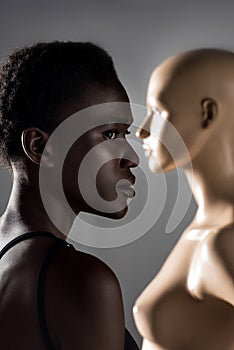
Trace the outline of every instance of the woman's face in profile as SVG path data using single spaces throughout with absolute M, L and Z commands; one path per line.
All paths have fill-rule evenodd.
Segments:
M 135 193 L 133 187 L 135 179 L 130 168 L 137 166 L 139 160 L 137 155 L 128 142 L 126 137 L 130 133 L 129 128 L 133 120 L 128 97 L 122 85 L 117 85 L 106 89 L 96 86 L 91 86 L 84 102 L 85 113 L 77 114 L 78 122 L 78 127 L 85 123 L 92 113 L 93 118 L 93 127 L 89 127 L 87 131 L 80 136 L 73 144 L 68 153 L 64 162 L 62 179 L 64 192 L 67 199 L 74 212 L 84 211 L 116 219 L 121 218 L 127 213 L 127 199 L 134 197 Z M 81 108 L 74 103 L 70 107 L 69 116 Z M 90 110 L 86 106 L 92 106 Z

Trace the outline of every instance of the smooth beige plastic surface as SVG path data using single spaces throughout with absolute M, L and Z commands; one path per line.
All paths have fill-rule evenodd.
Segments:
M 152 73 L 149 84 L 147 98 L 148 115 L 137 132 L 137 136 L 143 139 L 144 147 L 149 158 L 150 169 L 156 173 L 160 171 L 155 160 L 159 161 L 164 172 L 175 169 L 175 163 L 165 146 L 153 136 L 157 124 L 155 110 L 161 114 L 165 121 L 161 128 L 165 131 L 167 120 L 175 127 L 184 141 L 190 155 L 193 169 L 189 168 L 187 156 L 180 153 L 179 164 L 183 168 L 198 206 L 196 215 L 181 237 L 159 272 L 138 298 L 133 309 L 136 325 L 143 338 L 142 350 L 234 350 L 234 201 L 234 54 L 228 51 L 212 49 L 202 49 L 187 52 L 171 57 L 164 62 Z M 167 132 L 161 133 L 166 144 Z

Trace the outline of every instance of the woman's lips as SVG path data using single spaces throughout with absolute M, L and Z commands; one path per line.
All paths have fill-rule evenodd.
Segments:
M 124 193 L 127 197 L 132 198 L 135 196 L 135 190 L 130 186 L 118 186 L 117 188 L 120 192 Z
M 127 197 L 132 198 L 135 196 L 135 191 L 133 187 L 133 186 L 135 182 L 135 178 L 136 177 L 132 176 L 128 179 L 122 179 L 118 185 L 117 186 L 117 190 L 118 190 L 122 193 L 126 195 Z

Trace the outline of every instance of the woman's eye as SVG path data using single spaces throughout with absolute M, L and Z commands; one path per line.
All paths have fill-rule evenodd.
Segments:
M 119 133 L 117 130 L 108 130 L 103 133 L 103 134 L 105 138 L 110 139 L 115 139 L 116 137 Z
M 114 130 L 108 130 L 104 132 L 103 133 L 104 138 L 109 139 L 115 139 L 117 136 L 118 135 L 121 133 L 121 134 L 123 133 L 117 130 L 113 129 Z M 127 135 L 131 133 L 128 129 L 125 133 L 125 135 Z

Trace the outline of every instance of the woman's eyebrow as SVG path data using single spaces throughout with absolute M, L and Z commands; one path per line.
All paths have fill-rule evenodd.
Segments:
M 133 123 L 134 119 L 132 117 L 130 118 L 123 118 L 125 117 L 119 118 L 114 117 L 107 120 L 103 119 L 103 125 L 106 124 L 114 124 L 118 125 L 116 124 L 131 125 Z
M 117 127 L 121 127 L 128 128 L 133 124 L 128 122 L 124 123 L 122 122 L 118 122 L 114 121 L 116 122 L 106 122 L 103 124 L 99 126 L 102 127 L 112 127 L 110 126 Z

